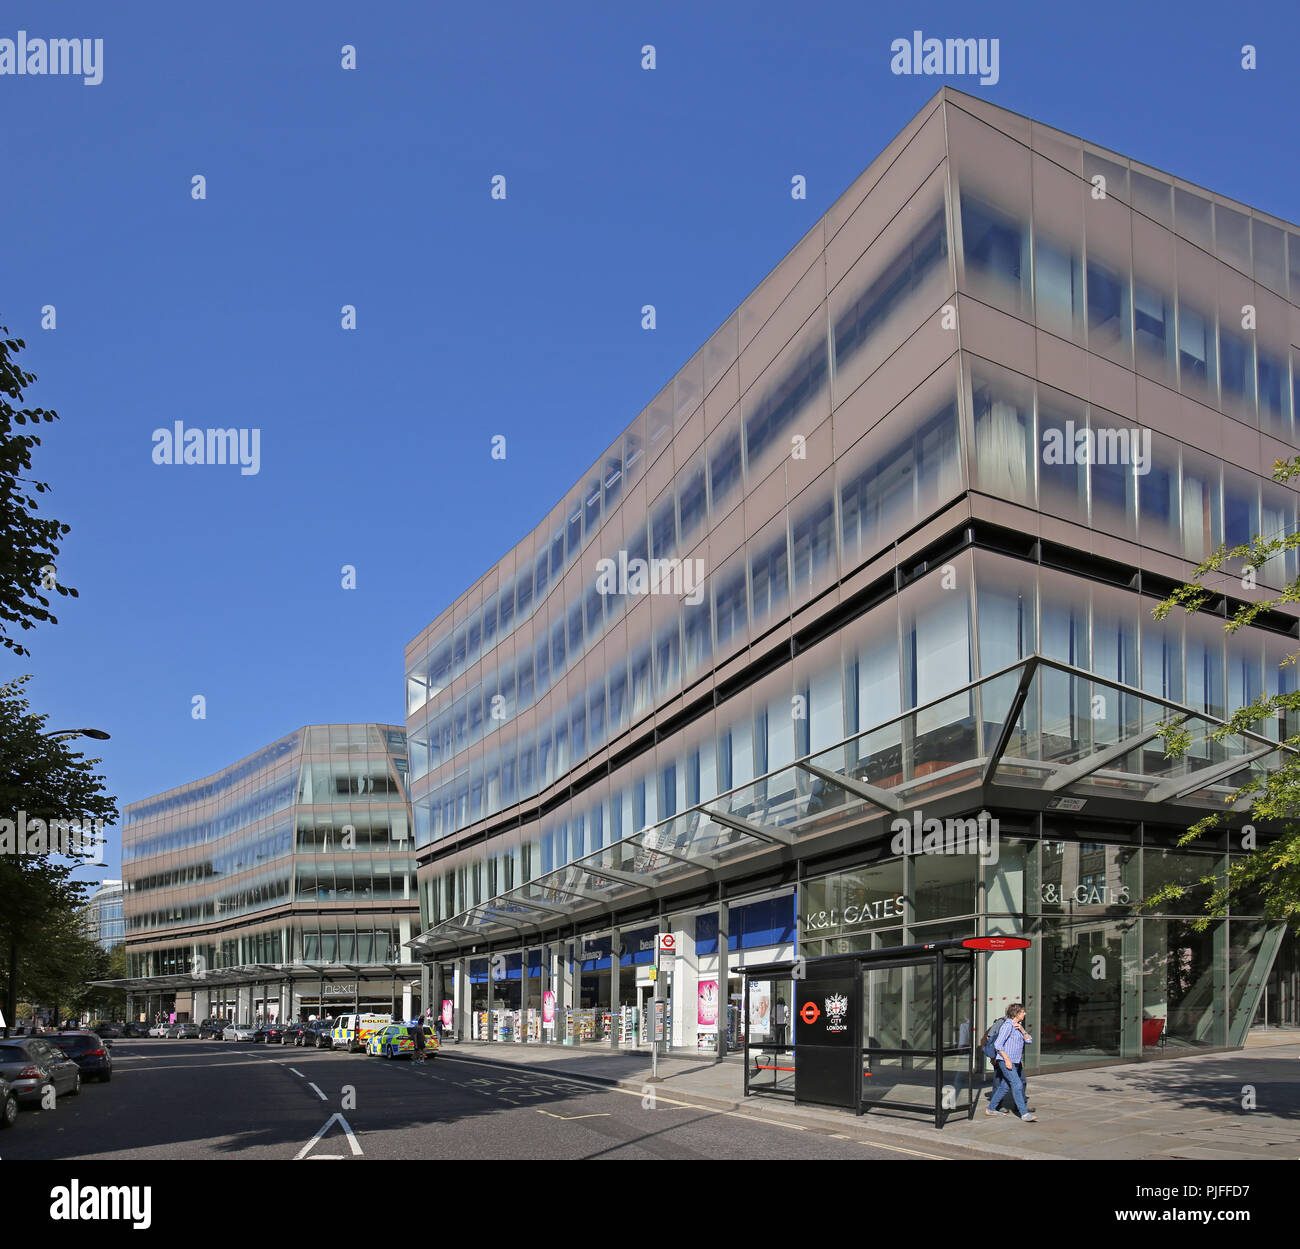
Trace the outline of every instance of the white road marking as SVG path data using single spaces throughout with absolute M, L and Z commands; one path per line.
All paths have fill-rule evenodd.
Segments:
M 341 1113 L 335 1112 L 305 1146 L 299 1151 L 294 1160 L 304 1160 L 312 1148 L 325 1134 L 336 1121 L 341 1125 L 346 1135 L 351 1152 L 353 1156 L 361 1156 L 363 1152 L 350 1126 Z M 342 1155 L 321 1155 L 322 1158 L 338 1158 Z
M 303 1073 L 294 1068 L 290 1067 L 288 1069 L 294 1074 L 300 1078 L 304 1078 Z
M 315 1083 L 309 1082 L 309 1087 L 315 1091 L 321 1100 L 328 1100 L 327 1096 L 323 1093 Z

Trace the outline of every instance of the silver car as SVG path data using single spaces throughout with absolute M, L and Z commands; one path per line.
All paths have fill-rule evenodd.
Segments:
M 249 1025 L 232 1023 L 223 1030 L 223 1041 L 242 1041 L 255 1042 L 256 1036 L 254 1028 Z
M 10 1085 L 19 1102 L 40 1104 L 45 1090 L 50 1087 L 57 1094 L 77 1095 L 81 1090 L 81 1076 L 78 1064 L 49 1042 L 39 1037 L 25 1037 L 0 1040 L 0 1077 Z

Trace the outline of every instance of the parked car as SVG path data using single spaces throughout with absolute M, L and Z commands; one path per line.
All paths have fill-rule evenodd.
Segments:
M 80 1092 L 81 1076 L 79 1065 L 43 1037 L 24 1037 L 0 1042 L 0 1077 L 11 1085 L 20 1102 L 40 1104 L 46 1088 L 52 1088 L 56 1096 L 63 1093 L 74 1096 Z
M 251 1025 L 230 1023 L 223 1031 L 223 1040 L 239 1042 L 243 1041 L 252 1042 L 256 1040 L 255 1030 Z
M 112 1073 L 111 1043 L 92 1032 L 79 1030 L 64 1032 L 48 1038 L 49 1042 L 78 1064 L 83 1078 L 95 1078 L 103 1082 L 110 1082 Z
M 228 1021 L 223 1018 L 209 1018 L 202 1021 L 199 1026 L 199 1033 L 200 1039 L 213 1039 L 220 1040 Z
M 159 1023 L 148 1028 L 148 1037 L 160 1038 L 165 1037 L 168 1030 L 168 1025 Z
M 92 1031 L 102 1039 L 118 1039 L 122 1037 L 124 1024 L 114 1021 L 96 1021 L 89 1025 L 89 1030 Z
M 264 1032 L 264 1039 L 269 1044 L 283 1044 L 291 1025 L 276 1020 L 266 1025 Z
M 148 1030 L 146 1026 L 142 1024 L 131 1022 L 127 1022 L 122 1029 L 122 1035 L 127 1038 L 138 1037 L 144 1037 L 148 1035 Z
M 300 1020 L 291 1022 L 285 1026 L 283 1037 L 283 1043 L 292 1044 L 296 1047 L 302 1045 L 305 1032 L 312 1026 L 309 1022 Z
M 165 1031 L 164 1036 L 169 1039 L 175 1039 L 179 1037 L 181 1028 L 184 1026 L 178 1022 L 169 1026 Z
M 18 1098 L 11 1085 L 4 1078 L 0 1077 L 0 1129 L 11 1127 L 16 1120 L 19 1108 Z
M 320 1048 L 333 1049 L 333 1030 L 334 1024 L 332 1019 L 316 1020 L 311 1026 L 313 1031 L 310 1040 L 304 1040 L 304 1044 Z
M 198 1039 L 201 1035 L 200 1029 L 198 1024 L 193 1022 L 187 1022 L 178 1026 L 177 1035 L 180 1039 Z

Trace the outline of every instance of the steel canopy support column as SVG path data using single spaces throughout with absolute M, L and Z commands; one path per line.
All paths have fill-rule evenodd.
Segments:
M 935 955 L 935 1002 L 933 1023 L 935 1052 L 934 1105 L 935 1127 L 940 1130 L 943 1126 L 945 1112 L 943 1106 L 944 991 L 944 958 L 942 950 L 936 950 Z
M 721 895 L 720 887 L 718 910 L 718 998 L 717 1007 L 718 1015 L 716 1053 L 717 1060 L 721 1061 L 727 1053 L 727 1037 L 729 1017 L 729 904 Z

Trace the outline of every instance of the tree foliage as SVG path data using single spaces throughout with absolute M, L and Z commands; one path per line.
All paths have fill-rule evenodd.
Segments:
M 23 340 L 9 337 L 9 328 L 0 325 L 0 644 L 21 656 L 30 654 L 14 635 L 14 629 L 26 631 L 41 623 L 57 623 L 46 592 L 75 597 L 77 590 L 59 584 L 53 571 L 61 540 L 69 531 L 67 524 L 37 516 L 37 496 L 49 492 L 50 486 L 31 477 L 33 449 L 40 445 L 40 436 L 25 429 L 59 419 L 54 411 L 23 406 L 25 390 L 37 379 L 18 364 L 16 354 L 26 346 Z
M 81 969 L 89 956 L 80 942 L 80 910 L 85 904 L 86 883 L 72 878 L 81 863 L 49 854 L 4 853 L 0 855 L 0 972 L 10 1009 L 19 995 L 42 997 L 36 986 L 44 983 L 51 991 L 60 981 L 54 967 L 60 960 Z M 94 771 L 99 759 L 88 759 L 63 740 L 47 736 L 46 717 L 31 712 L 23 687 L 29 678 L 23 677 L 0 687 L 0 819 L 17 821 L 20 812 L 31 819 L 101 820 L 111 824 L 117 815 L 115 799 L 105 792 L 103 778 Z M 11 950 L 18 954 L 17 984 L 7 983 Z
M 1213 811 L 1190 827 L 1178 844 L 1185 845 L 1224 825 L 1234 804 L 1248 799 L 1251 820 L 1276 822 L 1284 827 L 1282 837 L 1245 847 L 1250 852 L 1232 861 L 1225 879 L 1207 875 L 1198 882 L 1211 890 L 1195 926 L 1201 930 L 1251 893 L 1262 899 L 1263 916 L 1300 928 L 1300 690 L 1282 691 L 1259 697 L 1232 712 L 1227 721 L 1207 734 L 1208 740 L 1238 748 L 1233 739 L 1246 732 L 1277 739 L 1283 750 L 1266 771 L 1257 771 L 1225 799 L 1223 811 Z M 1208 605 L 1216 593 L 1203 580 L 1214 573 L 1240 577 L 1243 589 L 1256 590 L 1256 574 L 1274 559 L 1278 568 L 1284 555 L 1300 545 L 1300 531 L 1255 535 L 1250 542 L 1230 547 L 1223 543 L 1194 570 L 1191 580 L 1177 588 L 1152 611 L 1156 619 L 1164 620 L 1175 608 L 1191 613 Z M 1259 595 L 1238 605 L 1223 626 L 1230 635 L 1252 624 L 1264 613 L 1300 603 L 1299 577 L 1273 596 Z M 1172 720 L 1160 728 L 1169 758 L 1183 758 L 1191 746 L 1192 734 Z M 1147 907 L 1160 907 L 1186 895 L 1188 888 L 1173 884 L 1164 886 L 1145 900 Z M 1282 483 L 1300 475 L 1299 456 L 1275 462 L 1273 478 Z M 1291 652 L 1281 666 L 1295 668 L 1300 651 Z

